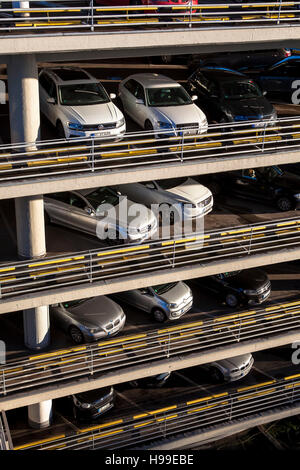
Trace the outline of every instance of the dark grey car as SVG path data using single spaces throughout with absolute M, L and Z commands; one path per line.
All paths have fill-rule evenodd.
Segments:
M 78 300 L 56 304 L 50 306 L 50 311 L 59 327 L 71 336 L 72 340 L 77 344 L 84 342 L 91 342 L 103 337 L 112 336 L 120 332 L 124 326 L 126 318 L 122 308 L 116 302 L 105 296 L 98 296 L 87 299 Z

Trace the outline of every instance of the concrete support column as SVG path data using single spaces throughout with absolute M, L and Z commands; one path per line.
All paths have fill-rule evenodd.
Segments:
M 29 142 L 33 144 L 23 146 L 28 150 L 32 149 L 40 136 L 40 114 L 39 101 L 38 70 L 35 55 L 12 56 L 8 63 L 8 84 L 10 115 L 11 143 Z M 43 195 L 15 199 L 18 254 L 21 259 L 38 258 L 46 254 L 44 211 Z M 40 350 L 48 346 L 50 342 L 50 333 L 49 310 L 47 305 L 23 311 L 24 337 L 25 346 L 34 350 Z M 52 400 L 28 406 L 28 418 L 30 426 L 37 428 L 49 426 L 51 420 L 52 406 Z

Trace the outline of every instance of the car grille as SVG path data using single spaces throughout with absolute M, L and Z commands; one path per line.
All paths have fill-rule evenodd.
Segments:
M 178 124 L 176 125 L 176 129 L 180 130 L 181 129 L 198 129 L 199 127 L 199 123 L 185 123 L 183 124 Z
M 271 288 L 271 284 L 270 281 L 269 282 L 265 284 L 262 288 L 258 289 L 257 289 L 256 293 L 257 291 L 257 294 L 261 294 L 267 291 Z
M 110 330 L 119 325 L 120 321 L 120 318 L 118 318 L 113 322 L 111 322 L 106 325 L 105 324 L 105 329 L 108 330 Z
M 83 125 L 83 130 L 88 131 L 99 131 L 107 129 L 112 129 L 116 128 L 116 122 L 112 122 L 110 123 L 99 124 L 89 125 Z M 98 127 L 101 126 L 100 128 Z

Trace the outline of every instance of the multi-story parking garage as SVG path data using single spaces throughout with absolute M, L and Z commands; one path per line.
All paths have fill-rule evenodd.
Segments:
M 0 257 L 0 335 L 5 353 L 0 361 L 0 446 L 13 449 L 101 449 L 140 448 L 173 449 L 188 448 L 256 426 L 299 413 L 299 365 L 292 358 L 293 348 L 300 339 L 299 318 L 299 266 L 300 250 L 297 182 L 291 179 L 275 188 L 275 196 L 259 197 L 266 183 L 251 187 L 245 198 L 238 197 L 245 189 L 245 180 L 237 180 L 244 189 L 232 194 L 233 182 L 222 188 L 228 173 L 283 165 L 295 177 L 299 160 L 300 122 L 298 105 L 276 98 L 271 101 L 277 113 L 276 119 L 265 119 L 253 111 L 249 120 L 237 119 L 233 122 L 211 121 L 204 133 L 195 132 L 195 124 L 174 124 L 157 132 L 152 125 L 138 126 L 118 96 L 116 103 L 124 111 L 127 131 L 109 140 L 106 122 L 73 123 L 74 113 L 58 118 L 56 106 L 63 103 L 61 88 L 68 79 L 57 76 L 47 99 L 48 110 L 40 120 L 41 89 L 38 74 L 44 68 L 78 67 L 87 71 L 110 92 L 105 103 L 119 94 L 119 83 L 130 75 L 152 73 L 166 75 L 186 87 L 189 75 L 188 56 L 211 57 L 212 53 L 267 51 L 299 48 L 300 2 L 225 2 L 173 2 L 168 6 L 139 2 L 115 6 L 115 2 L 96 1 L 10 2 L 5 0 L 1 2 L 0 31 L 2 88 L 8 86 L 1 105 L 0 204 L 1 236 Z M 162 219 L 155 237 L 109 245 L 93 235 L 90 230 L 80 231 L 75 221 L 66 223 L 68 212 L 55 219 L 49 208 L 57 200 L 66 204 L 65 194 L 95 188 L 112 188 L 116 185 L 165 181 L 188 176 L 211 188 L 214 198 L 214 209 L 204 217 L 204 227 L 192 222 L 187 231 L 178 235 L 174 227 L 166 237 Z M 116 336 L 72 342 L 68 329 L 60 329 L 53 312 L 57 306 L 108 294 L 120 304 L 126 314 L 125 328 Z M 248 302 L 230 306 L 231 293 L 226 304 L 203 288 L 201 279 L 222 274 L 264 267 L 272 286 L 271 296 L 262 304 Z M 183 282 L 193 294 L 193 307 L 180 318 L 160 324 L 137 304 L 124 303 L 124 292 Z M 73 415 L 70 396 L 76 401 L 87 392 L 98 392 L 98 412 L 103 391 L 114 386 L 114 407 L 95 420 L 90 417 L 82 424 Z M 212 381 L 209 372 L 213 364 L 251 354 L 255 357 L 251 371 L 237 383 Z M 171 376 L 161 388 L 143 386 L 144 381 L 171 372 Z M 81 82 L 71 77 L 72 95 L 65 99 L 70 109 Z M 78 101 L 76 117 L 87 107 L 85 101 Z M 283 184 L 285 188 L 280 204 L 277 195 Z M 74 133 L 66 136 L 64 124 Z M 107 391 L 104 406 L 110 405 Z M 239 286 L 239 292 L 252 289 Z

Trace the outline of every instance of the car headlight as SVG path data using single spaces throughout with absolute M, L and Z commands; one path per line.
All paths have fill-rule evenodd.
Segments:
M 88 328 L 89 332 L 93 334 L 94 334 L 100 331 L 102 329 L 98 328 Z
M 83 128 L 82 124 L 70 122 L 67 122 L 68 129 L 69 128 L 73 130 L 82 130 Z
M 91 408 L 92 405 L 88 403 L 82 403 L 81 402 L 80 407 L 84 409 L 88 409 Z
M 169 129 L 173 128 L 173 125 L 171 123 L 162 121 L 157 121 L 159 127 L 161 127 L 163 129 Z
M 245 289 L 247 290 L 243 290 L 243 293 L 247 295 L 256 295 L 257 292 L 254 290 L 249 290 Z
M 300 193 L 296 193 L 298 194 L 294 194 L 294 198 L 298 200 L 300 200 Z
M 122 118 L 121 119 L 117 121 L 116 126 L 116 127 L 120 127 L 124 125 L 125 123 L 125 119 L 124 117 Z

